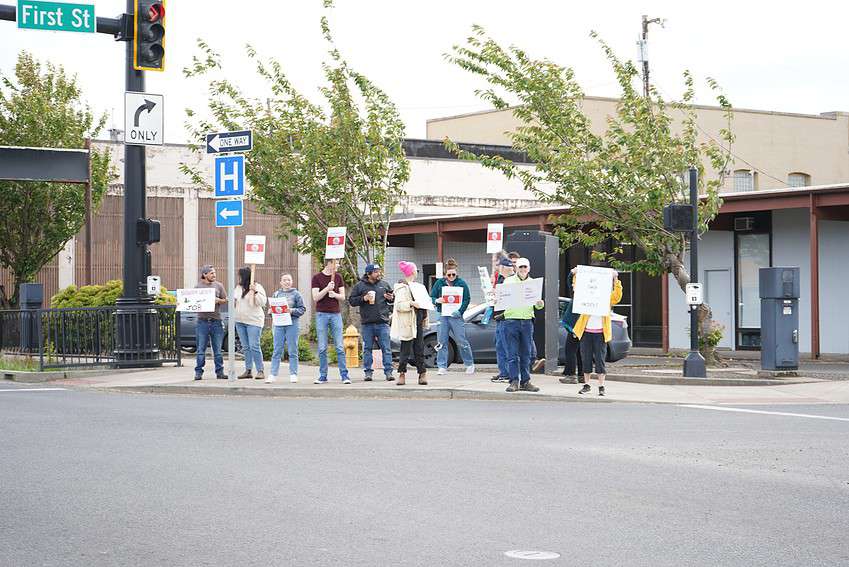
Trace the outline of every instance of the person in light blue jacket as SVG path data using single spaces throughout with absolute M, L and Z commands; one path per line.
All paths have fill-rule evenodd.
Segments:
M 290 383 L 298 383 L 298 366 L 299 320 L 306 310 L 303 299 L 298 290 L 292 287 L 293 279 L 290 274 L 282 274 L 280 281 L 280 288 L 272 294 L 272 298 L 285 298 L 291 318 L 291 325 L 272 325 L 273 337 L 273 353 L 271 363 L 271 372 L 266 381 L 270 383 L 275 381 L 277 377 L 281 360 L 283 355 L 284 345 L 287 349 L 289 358 Z

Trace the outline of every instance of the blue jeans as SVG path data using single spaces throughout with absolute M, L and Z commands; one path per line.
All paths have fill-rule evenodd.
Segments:
M 496 321 L 495 341 L 497 362 L 500 376 L 505 377 L 509 377 L 508 356 L 506 342 L 504 337 L 505 321 Z
M 254 366 L 258 372 L 264 372 L 262 352 L 260 346 L 260 340 L 262 327 L 236 322 L 235 326 L 241 343 L 245 361 L 245 365 L 246 371 L 251 371 Z
M 363 344 L 363 354 L 364 372 L 367 377 L 373 375 L 373 355 L 372 351 L 375 337 L 382 352 L 383 369 L 385 377 L 389 377 L 393 375 L 391 344 L 390 339 L 390 326 L 386 323 L 362 323 L 361 329 Z
M 280 325 L 272 327 L 274 348 L 271 360 L 271 375 L 277 377 L 283 353 L 285 345 L 288 349 L 289 367 L 290 375 L 297 375 L 298 371 L 299 355 L 298 351 L 299 333 L 298 319 L 294 319 L 293 324 L 285 326 Z
M 203 373 L 206 360 L 206 350 L 209 342 L 211 341 L 212 345 L 215 370 L 217 376 L 223 374 L 223 362 L 222 347 L 224 332 L 222 321 L 215 319 L 204 319 L 198 318 L 196 325 L 196 363 L 195 374 L 199 375 Z
M 464 364 L 467 368 L 474 365 L 474 361 L 473 354 L 465 333 L 465 322 L 463 317 L 454 317 L 442 315 L 439 320 L 439 324 L 437 330 L 437 341 L 439 348 L 437 351 L 437 364 L 438 368 L 443 369 L 447 368 L 449 349 L 449 335 L 453 335 L 456 344 L 459 349 Z
M 337 359 L 341 377 L 344 381 L 348 376 L 348 372 L 345 361 L 345 357 L 343 343 L 343 323 L 341 313 L 336 313 L 316 312 L 316 325 L 318 344 L 319 361 L 320 365 L 319 372 L 319 378 L 322 380 L 327 380 L 328 372 L 328 359 L 327 355 L 328 345 L 328 327 L 332 333 L 332 337 L 337 355 Z
M 508 356 L 509 378 L 511 382 L 518 381 L 525 385 L 530 379 L 530 365 L 531 345 L 533 338 L 533 320 L 527 319 L 505 319 L 504 324 L 504 335 Z

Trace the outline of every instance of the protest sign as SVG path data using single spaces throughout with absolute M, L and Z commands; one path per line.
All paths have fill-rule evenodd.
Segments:
M 497 253 L 503 249 L 503 223 L 489 223 L 487 226 L 487 246 L 486 253 Z
M 575 313 L 600 316 L 610 315 L 610 297 L 612 293 L 614 270 L 609 268 L 579 265 L 576 270 L 572 311 Z
M 272 316 L 272 325 L 277 326 L 285 326 L 292 325 L 293 322 L 287 299 L 285 298 L 268 298 L 270 309 Z
M 441 314 L 450 316 L 459 308 L 463 300 L 464 291 L 462 287 L 456 286 L 443 286 L 441 295 L 443 302 L 441 305 Z
M 413 297 L 413 301 L 417 303 L 421 309 L 434 310 L 436 309 L 432 302 L 431 298 L 424 285 L 418 282 L 412 282 L 409 284 Z
M 495 307 L 496 310 L 502 310 L 512 308 L 520 308 L 533 305 L 542 298 L 542 293 L 544 278 L 528 278 L 527 280 L 519 282 L 506 282 L 496 286 L 495 291 L 496 300 Z
M 493 284 L 487 268 L 479 266 L 478 268 L 481 284 L 482 291 L 488 305 L 493 306 L 495 303 L 495 298 Z
M 344 227 L 328 227 L 327 234 L 325 259 L 339 259 L 344 258 L 345 254 L 346 233 L 347 229 Z
M 187 289 L 177 289 L 177 303 L 176 310 L 179 312 L 202 313 L 215 311 L 215 288 L 191 288 Z
M 248 265 L 265 264 L 266 236 L 262 235 L 246 235 L 244 248 L 245 258 L 244 263 Z

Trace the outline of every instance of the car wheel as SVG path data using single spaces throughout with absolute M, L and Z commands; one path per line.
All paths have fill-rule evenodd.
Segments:
M 424 344 L 423 346 L 425 366 L 429 368 L 435 368 L 437 365 L 436 359 L 437 353 L 436 348 L 437 340 L 436 335 L 431 335 L 424 338 Z

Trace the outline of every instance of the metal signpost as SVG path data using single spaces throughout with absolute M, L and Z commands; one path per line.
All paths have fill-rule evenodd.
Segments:
M 235 287 L 235 227 L 243 226 L 244 221 L 245 171 L 245 159 L 242 154 L 214 156 L 214 197 L 218 199 L 228 199 L 216 202 L 215 213 L 215 227 L 227 228 L 227 278 L 230 286 L 228 316 L 228 380 L 236 382 L 235 362 L 235 296 L 233 291 Z M 251 151 L 252 147 L 252 132 L 248 130 L 214 133 L 206 135 L 207 154 Z

